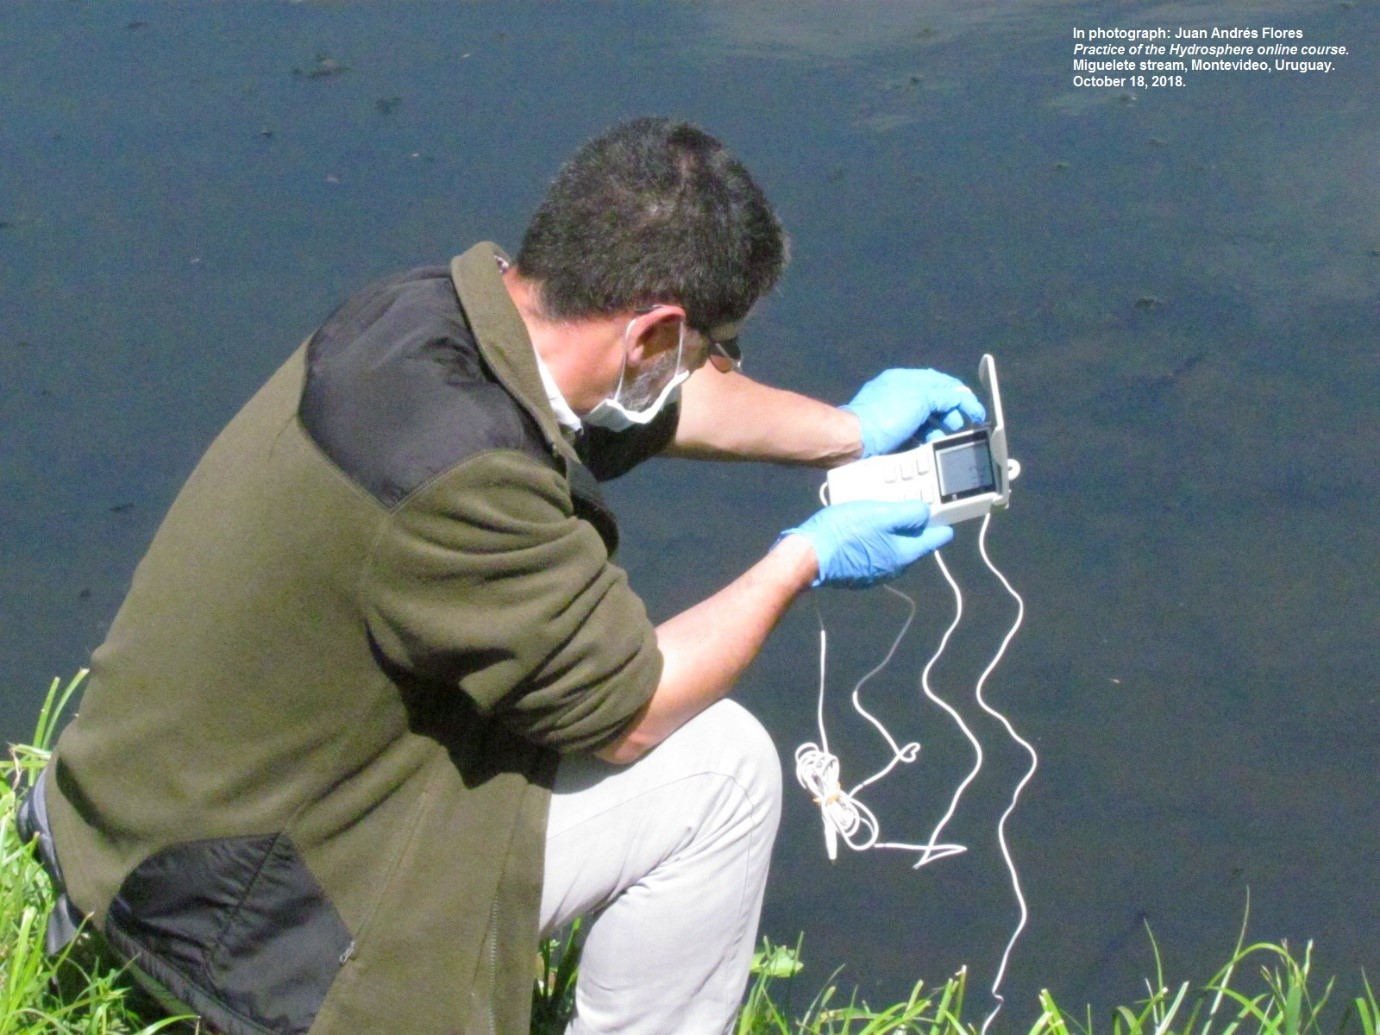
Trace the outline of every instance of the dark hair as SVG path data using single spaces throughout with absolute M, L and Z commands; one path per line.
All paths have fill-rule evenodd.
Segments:
M 615 126 L 582 146 L 560 171 L 528 227 L 515 262 L 520 272 L 538 282 L 544 315 L 552 319 L 580 319 L 654 304 L 677 303 L 686 310 L 688 325 L 702 332 L 743 318 L 754 303 L 774 285 L 786 261 L 786 240 L 770 205 L 743 165 L 716 139 L 691 124 L 662 118 L 641 118 Z

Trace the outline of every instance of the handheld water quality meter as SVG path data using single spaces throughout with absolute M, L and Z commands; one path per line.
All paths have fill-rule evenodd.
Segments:
M 858 500 L 901 501 L 921 498 L 930 507 L 930 525 L 952 525 L 1009 506 L 1010 482 L 1020 475 L 1020 463 L 1008 457 L 1004 419 L 995 362 L 991 354 L 984 354 L 979 365 L 979 378 L 987 394 L 988 423 L 943 436 L 904 452 L 869 457 L 831 470 L 820 494 L 825 505 Z

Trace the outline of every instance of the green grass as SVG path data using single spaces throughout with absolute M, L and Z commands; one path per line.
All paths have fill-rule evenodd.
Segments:
M 1076 1014 L 1065 1011 L 1048 991 L 1040 993 L 1038 1017 L 1026 1027 L 1017 1023 L 1011 1003 L 992 1025 L 993 1032 L 1025 1031 L 1035 1035 L 1377 1035 L 1380 1012 L 1373 989 L 1362 976 L 1363 993 L 1347 1004 L 1328 1010 L 1332 981 L 1315 993 L 1310 944 L 1300 958 L 1278 943 L 1244 944 L 1244 928 L 1230 961 L 1202 986 L 1186 981 L 1171 985 L 1165 979 L 1157 945 L 1150 939 L 1156 970 L 1155 981 L 1146 981 L 1147 997 L 1131 1006 L 1119 1006 L 1098 1022 L 1086 1007 Z M 977 1035 L 983 1030 L 984 1017 L 964 1018 L 965 971 L 930 990 L 918 982 L 905 1001 L 874 1008 L 859 999 L 856 991 L 844 995 L 834 973 L 797 1018 L 791 1018 L 779 1004 L 781 982 L 792 982 L 803 968 L 797 948 L 766 944 L 753 963 L 754 978 L 737 1020 L 736 1035 Z M 559 1035 L 569 1014 L 578 959 L 578 939 L 572 934 L 561 945 L 551 941 L 542 951 L 545 981 L 539 981 L 534 997 L 546 1007 L 534 1010 L 533 1035 Z
M 46 918 L 52 906 L 52 888 L 29 846 L 20 842 L 15 826 L 16 793 L 30 785 L 47 760 L 49 748 L 62 713 L 86 675 L 83 671 L 65 685 L 55 679 L 42 706 L 32 744 L 11 747 L 7 759 L 0 763 L 4 789 L 0 794 L 0 1035 L 155 1035 L 181 1022 L 170 1018 L 149 1022 L 140 1012 L 140 995 L 121 971 L 91 963 L 83 964 L 67 952 L 49 959 L 43 949 Z
M 86 674 L 82 673 L 64 685 L 55 679 L 43 704 L 32 744 L 12 747 L 0 767 L 4 780 L 0 787 L 0 1035 L 154 1035 L 159 1032 L 195 1031 L 195 1027 L 174 1019 L 151 1021 L 132 980 L 117 970 L 43 955 L 43 931 L 53 892 L 28 846 L 20 842 L 13 822 L 17 791 L 30 783 L 44 764 L 61 715 Z M 1143 999 L 1095 1018 L 1087 1007 L 1068 1012 L 1048 991 L 1040 994 L 1035 1020 L 1017 1018 L 1023 1004 L 1008 1003 L 992 1027 L 998 1032 L 1024 1031 L 1040 1035 L 1380 1035 L 1380 1005 L 1364 974 L 1361 994 L 1346 1003 L 1330 1002 L 1334 983 L 1314 980 L 1311 942 L 1299 955 L 1284 944 L 1246 943 L 1245 923 L 1228 963 L 1203 984 L 1167 980 L 1157 945 L 1150 939 L 1155 974 Z M 803 970 L 798 943 L 794 948 L 765 944 L 753 962 L 753 979 L 737 1021 L 736 1035 L 979 1035 L 983 1017 L 964 1018 L 965 972 L 931 989 L 918 982 L 904 1001 L 874 1008 L 841 986 L 835 971 L 795 1018 L 779 1003 L 792 1000 Z M 577 926 L 563 939 L 540 947 L 533 997 L 533 1035 L 558 1035 L 573 1008 L 580 932 Z

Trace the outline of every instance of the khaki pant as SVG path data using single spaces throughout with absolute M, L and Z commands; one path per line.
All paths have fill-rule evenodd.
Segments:
M 744 708 L 723 700 L 696 717 L 637 762 L 621 768 L 586 755 L 561 760 L 548 825 L 541 923 L 544 938 L 576 917 L 593 917 L 584 945 L 577 988 L 577 1015 L 567 1035 L 717 1035 L 730 1029 L 746 983 L 780 809 L 781 773 L 778 756 L 766 731 Z

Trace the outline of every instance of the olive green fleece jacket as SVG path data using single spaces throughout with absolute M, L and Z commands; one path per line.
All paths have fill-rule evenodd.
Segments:
M 289 359 L 222 432 L 190 476 L 135 574 L 126 600 L 99 650 L 78 716 L 62 735 L 47 773 L 49 815 L 66 890 L 115 947 L 219 1030 L 231 1033 L 526 1033 L 549 788 L 559 752 L 594 750 L 617 736 L 654 691 L 662 666 L 651 622 L 609 554 L 615 530 L 546 401 L 530 340 L 498 274 L 493 245 L 478 245 L 443 269 L 414 271 L 373 287 L 345 304 Z

